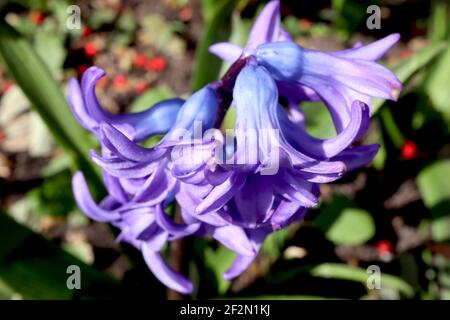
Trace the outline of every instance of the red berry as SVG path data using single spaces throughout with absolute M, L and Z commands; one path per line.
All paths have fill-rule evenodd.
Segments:
M 308 29 L 310 28 L 312 24 L 310 20 L 304 18 L 299 20 L 299 26 L 303 29 Z
M 147 57 L 145 55 L 141 53 L 137 53 L 135 56 L 133 63 L 136 68 L 141 68 L 145 66 L 147 61 Z
M 83 28 L 82 35 L 83 37 L 87 37 L 91 35 L 92 33 L 92 29 L 90 27 L 86 26 Z
M 3 142 L 3 141 L 5 137 L 5 136 L 4 132 L 0 131 L 0 143 Z
M 86 64 L 83 64 L 78 66 L 77 65 L 76 70 L 78 75 L 80 76 L 90 67 Z
M 95 43 L 93 42 L 87 42 L 84 47 L 84 51 L 86 55 L 86 56 L 91 58 L 95 56 L 96 56 L 97 52 L 97 47 Z
M 113 82 L 115 87 L 120 88 L 122 88 L 126 86 L 127 82 L 128 81 L 126 77 L 122 75 L 117 75 L 116 77 L 115 75 Z
M 156 71 L 162 71 L 166 69 L 167 65 L 167 64 L 164 58 L 162 57 L 154 57 L 156 58 L 149 59 L 146 64 L 146 68 L 149 70 Z
M 401 59 L 405 59 L 411 56 L 413 52 L 412 51 L 412 50 L 408 48 L 403 50 L 402 50 L 399 55 Z
M 135 88 L 135 92 L 138 94 L 142 94 L 145 90 L 147 90 L 149 86 L 146 82 L 142 81 L 140 81 L 136 84 Z
M 418 149 L 416 143 L 412 141 L 408 140 L 404 143 L 404 144 L 402 148 L 402 153 L 401 151 L 402 157 L 406 160 L 410 160 L 416 158 L 418 154 Z
M 185 21 L 189 21 L 191 20 L 193 16 L 193 12 L 192 8 L 188 7 L 186 7 L 180 11 L 179 16 L 180 20 Z
M 12 86 L 13 85 L 13 81 L 9 80 L 7 80 L 3 83 L 2 90 L 3 92 L 7 92 Z
M 31 20 L 34 25 L 38 25 L 42 24 L 45 19 L 45 14 L 39 11 L 34 11 L 32 12 L 31 13 Z
M 392 243 L 388 240 L 380 240 L 375 246 L 376 250 L 380 253 L 392 253 L 393 251 L 393 247 Z

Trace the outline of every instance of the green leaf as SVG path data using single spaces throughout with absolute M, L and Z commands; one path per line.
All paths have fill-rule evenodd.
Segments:
M 76 208 L 71 186 L 71 174 L 69 170 L 64 170 L 64 171 L 45 179 L 42 185 L 28 192 L 27 197 L 33 212 L 41 215 L 52 216 L 67 216 L 70 212 Z
M 444 40 L 446 36 L 447 32 L 448 26 L 447 22 L 450 16 L 448 14 L 450 7 L 448 3 L 444 1 L 438 0 L 433 0 L 431 5 L 432 9 L 431 16 L 429 17 L 428 38 L 434 43 Z
M 307 273 L 315 277 L 344 280 L 358 282 L 366 286 L 369 279 L 373 274 L 362 268 L 355 267 L 337 263 L 322 263 L 324 264 L 313 265 L 287 270 L 283 270 L 269 279 L 271 283 L 278 283 L 288 281 L 300 273 Z M 414 295 L 414 291 L 410 284 L 409 284 L 402 279 L 398 277 L 380 272 L 381 280 L 381 288 L 391 288 L 397 290 L 405 296 L 411 299 Z
M 448 90 L 448 86 L 450 82 L 450 41 L 449 41 L 445 50 L 433 66 L 428 76 L 425 81 L 425 90 L 428 94 L 432 102 L 435 109 L 441 112 L 445 115 L 447 119 L 450 119 L 450 90 Z
M 417 177 L 417 184 L 422 195 L 422 198 L 426 206 L 431 209 L 442 203 L 450 201 L 450 190 L 449 186 L 450 176 L 450 160 L 442 160 L 436 162 L 422 170 Z
M 375 225 L 372 217 L 367 211 L 353 207 L 355 206 L 350 200 L 340 197 L 334 199 L 332 203 L 321 208 L 320 213 L 315 222 L 316 226 L 325 233 L 326 238 L 336 244 L 343 245 L 360 245 L 372 238 L 375 233 Z
M 91 267 L 59 248 L 54 244 L 16 222 L 5 214 L 0 212 L 0 279 L 6 286 L 26 299 L 86 299 L 110 297 L 118 287 L 118 282 L 110 276 Z M 71 275 L 67 273 L 67 268 L 72 265 L 79 266 L 81 271 L 81 290 L 71 290 L 67 288 L 67 278 Z
M 10 74 L 21 88 L 32 104 L 34 108 L 42 118 L 53 135 L 55 139 L 78 163 L 77 167 L 84 170 L 89 181 L 96 186 L 101 186 L 99 172 L 93 165 L 88 156 L 91 148 L 89 137 L 87 133 L 76 121 L 71 113 L 67 102 L 59 86 L 52 77 L 49 71 L 43 62 L 36 53 L 28 41 L 3 20 L 0 20 L 0 53 Z
M 54 22 L 50 20 L 47 21 L 44 24 L 35 35 L 34 44 L 36 51 L 42 60 L 43 60 L 53 76 L 58 76 L 60 72 L 64 62 L 66 55 L 66 50 L 64 46 L 64 39 L 57 33 L 58 29 Z
M 325 105 L 321 102 L 305 102 L 301 104 L 301 108 L 303 111 L 307 120 L 306 123 L 306 129 L 312 136 L 323 139 L 330 138 L 336 135 L 335 127 L 334 126 L 330 114 L 327 109 Z
M 450 160 L 442 160 L 436 162 L 422 170 L 417 177 L 416 182 L 422 195 L 422 198 L 425 206 L 431 210 L 431 221 L 425 219 L 419 226 L 419 232 L 425 241 L 431 239 L 437 242 L 442 242 L 450 240 L 450 218 L 449 214 L 450 210 L 450 190 L 448 187 L 448 182 L 450 178 Z
M 194 91 L 197 91 L 208 83 L 216 80 L 220 72 L 221 62 L 218 58 L 209 53 L 208 48 L 213 44 L 227 39 L 230 31 L 229 19 L 234 8 L 238 0 L 217 0 L 213 1 L 207 0 L 203 1 L 204 8 L 205 30 L 196 50 L 195 63 L 193 74 L 193 81 L 192 86 Z
M 391 69 L 397 76 L 400 81 L 405 85 L 409 81 L 413 75 L 426 66 L 444 49 L 445 45 L 444 43 L 438 43 L 426 47 L 420 50 L 407 59 Z M 382 99 L 376 99 L 373 104 L 371 110 L 374 115 L 386 101 Z
M 131 111 L 134 112 L 138 112 L 143 111 L 147 109 L 157 103 L 163 100 L 168 99 L 175 97 L 175 93 L 170 89 L 165 87 L 159 88 L 152 88 L 147 90 L 136 99 L 132 102 Z

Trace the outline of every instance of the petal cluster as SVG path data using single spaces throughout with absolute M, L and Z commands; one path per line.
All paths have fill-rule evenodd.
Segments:
M 139 113 L 113 115 L 101 107 L 95 94 L 95 84 L 105 73 L 97 67 L 88 68 L 80 83 L 72 79 L 69 88 L 69 101 L 74 115 L 83 127 L 92 132 L 100 142 L 100 148 L 91 152 L 92 160 L 101 167 L 108 195 L 98 204 L 94 202 L 82 173 L 76 173 L 73 178 L 73 190 L 80 209 L 93 220 L 111 223 L 121 231 L 117 240 L 128 242 L 140 250 L 151 271 L 165 285 L 182 293 L 193 291 L 192 283 L 166 263 L 161 252 L 169 242 L 188 236 L 210 236 L 238 254 L 237 258 L 223 276 L 228 280 L 239 276 L 252 262 L 269 234 L 302 219 L 309 208 L 319 204 L 320 184 L 335 181 L 347 172 L 368 164 L 377 153 L 378 145 L 356 145 L 368 129 L 370 121 L 370 101 L 373 97 L 393 99 L 402 86 L 393 73 L 376 62 L 398 39 L 398 35 L 392 35 L 371 44 L 337 52 L 321 52 L 300 47 L 280 25 L 279 1 L 270 1 L 256 20 L 245 49 L 226 43 L 215 44 L 210 51 L 232 64 L 223 78 L 204 87 L 186 100 L 174 99 L 163 101 Z M 322 100 L 331 114 L 337 135 L 329 139 L 319 139 L 310 135 L 305 128 L 305 118 L 299 106 L 301 101 Z M 219 131 L 224 115 L 230 107 L 236 108 L 237 114 L 234 131 Z M 162 139 L 152 149 L 140 145 L 145 139 L 162 134 Z M 175 205 L 180 206 L 179 214 L 174 214 Z

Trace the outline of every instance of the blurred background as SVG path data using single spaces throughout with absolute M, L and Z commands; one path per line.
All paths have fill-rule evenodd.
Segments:
M 401 40 L 382 61 L 398 75 L 405 87 L 397 102 L 375 101 L 372 126 L 364 142 L 381 144 L 381 149 L 372 165 L 322 187 L 322 204 L 307 214 L 306 220 L 270 236 L 257 259 L 243 275 L 231 283 L 221 279 L 221 274 L 231 263 L 235 255 L 211 240 L 194 238 L 172 244 L 165 252 L 174 267 L 190 275 L 197 290 L 188 298 L 168 290 L 155 279 L 136 250 L 113 241 L 117 232 L 106 224 L 89 221 L 76 207 L 71 190 L 71 174 L 79 167 L 88 174 L 97 196 L 104 194 L 97 172 L 88 158 L 88 151 L 96 142 L 73 119 L 65 98 L 68 78 L 80 76 L 92 64 L 107 70 L 107 77 L 98 82 L 97 93 L 104 107 L 115 113 L 143 110 L 159 100 L 177 96 L 185 97 L 226 70 L 226 66 L 206 51 L 209 44 L 225 40 L 244 45 L 253 19 L 266 1 L 241 0 L 151 0 L 0 1 L 0 299 L 102 299 L 123 298 L 156 299 L 264 298 L 277 299 L 450 299 L 450 2 L 445 0 L 388 0 L 282 1 L 283 24 L 302 46 L 328 51 L 346 48 L 358 42 L 368 43 L 394 32 L 401 33 Z M 335 134 L 325 107 L 318 102 L 301 105 L 307 115 L 308 132 L 325 139 Z M 81 290 L 69 290 L 66 285 L 70 264 L 81 267 Z M 366 12 L 370 5 L 379 5 L 381 16 L 380 29 L 368 29 L 367 20 L 374 11 Z M 381 289 L 375 288 L 378 274 L 381 278 Z

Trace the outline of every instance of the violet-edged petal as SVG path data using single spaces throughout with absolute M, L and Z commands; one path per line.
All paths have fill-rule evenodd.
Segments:
M 337 156 L 332 159 L 335 160 L 343 161 L 346 165 L 349 171 L 352 171 L 360 168 L 370 163 L 375 157 L 380 147 L 380 145 L 373 144 L 375 145 L 367 145 L 350 148 L 344 151 Z
M 120 215 L 115 211 L 108 211 L 101 208 L 95 203 L 92 197 L 83 174 L 80 172 L 76 172 L 72 179 L 72 187 L 74 194 L 75 199 L 80 209 L 89 217 L 94 220 L 102 222 L 108 222 L 116 220 L 120 218 Z
M 246 179 L 246 174 L 238 173 L 234 173 L 221 184 L 217 186 L 215 186 L 212 190 L 202 201 L 196 208 L 195 211 L 196 214 L 204 214 L 210 212 L 214 212 L 218 210 L 230 200 L 242 187 L 245 183 Z
M 241 274 L 249 267 L 256 257 L 256 255 L 252 256 L 248 256 L 238 255 L 235 259 L 232 264 L 223 274 L 223 279 L 229 281 L 237 277 Z
M 146 230 L 140 235 L 140 239 L 141 238 L 145 237 L 145 244 L 150 250 L 155 251 L 160 251 L 166 246 L 168 239 L 169 235 L 168 232 L 161 228 L 156 224 L 155 224 L 150 227 L 150 228 L 154 228 L 155 232 L 152 233 L 151 236 L 146 234 Z
M 228 225 L 228 226 L 212 228 L 213 227 L 206 226 L 206 228 L 212 237 L 231 250 L 241 255 L 248 256 L 254 256 L 255 252 L 253 246 L 243 228 L 236 226 L 232 225 Z
M 196 126 L 200 126 L 199 134 L 201 134 L 214 126 L 216 119 L 218 107 L 218 100 L 214 89 L 209 86 L 205 86 L 205 87 L 193 94 L 183 105 L 178 113 L 176 121 L 173 127 L 166 135 L 158 145 L 163 145 L 167 142 L 170 143 L 175 140 L 177 142 L 180 138 L 179 134 L 192 133 L 195 135 Z M 194 137 L 190 136 L 191 142 Z
M 280 34 L 280 2 L 277 0 L 272 0 L 267 4 L 258 16 L 253 25 L 250 33 L 246 47 L 247 50 L 251 50 L 256 49 L 260 45 L 264 43 L 271 42 L 276 40 Z
M 147 180 L 142 187 L 140 192 L 137 193 L 133 199 L 133 201 L 138 202 L 144 202 L 149 205 L 154 205 L 159 203 L 163 201 L 173 189 L 176 182 L 176 179 L 167 172 L 166 165 L 166 161 L 162 161 L 156 169 Z
M 271 216 L 267 217 L 266 221 L 270 220 L 273 230 L 277 230 L 281 228 L 281 226 L 285 223 L 300 209 L 301 203 L 297 201 L 293 201 L 282 199 L 275 210 Z
M 278 177 L 274 178 L 272 183 L 275 190 L 283 197 L 291 201 L 296 201 L 305 207 L 312 207 L 318 205 L 318 200 L 317 196 L 313 194 L 310 190 L 312 185 L 306 181 L 302 181 L 302 179 L 295 179 L 286 171 Z
M 193 286 L 191 282 L 182 275 L 173 270 L 171 267 L 169 267 L 163 259 L 160 253 L 152 251 L 145 242 L 142 246 L 142 251 L 144 259 L 152 273 L 163 283 L 168 287 L 174 290 L 184 294 L 190 294 L 193 290 Z
M 291 145 L 283 134 L 281 122 L 279 116 L 278 94 L 276 84 L 264 67 L 249 65 L 242 69 L 242 70 L 237 78 L 233 94 L 234 99 L 236 103 L 237 115 L 236 126 L 237 150 L 246 156 L 257 155 L 260 161 L 260 153 L 266 158 L 265 161 L 272 160 L 271 157 L 278 157 L 279 163 L 290 163 L 291 166 L 303 171 L 319 175 L 323 174 L 327 175 L 334 174 L 338 176 L 342 175 L 346 170 L 345 165 L 341 162 L 331 162 L 319 161 L 302 153 Z M 255 140 L 249 133 L 256 134 L 257 150 L 247 148 L 254 148 Z M 278 154 L 272 152 L 276 150 Z
M 213 45 L 209 47 L 209 52 L 217 56 L 223 60 L 229 63 L 233 63 L 233 62 L 237 61 L 242 54 L 244 50 L 240 47 L 230 43 L 222 42 Z
M 255 252 L 253 256 L 246 256 L 238 255 L 233 263 L 227 271 L 223 275 L 224 280 L 231 280 L 235 278 L 244 272 L 250 265 L 255 258 L 261 247 L 265 239 L 270 232 L 267 228 L 260 228 L 262 229 L 250 230 L 247 232 L 248 236 L 252 244 L 254 251 Z
M 393 92 L 401 89 L 401 83 L 393 73 L 386 68 L 374 62 L 365 60 L 347 59 L 343 58 L 319 51 L 305 49 L 292 42 L 287 41 L 264 44 L 258 48 L 257 57 L 258 62 L 267 68 L 275 78 L 281 81 L 293 81 L 302 84 L 302 79 L 304 76 L 321 77 L 329 80 L 329 84 L 332 86 L 334 81 L 342 83 L 351 88 L 365 94 L 375 97 L 390 99 L 395 99 L 395 95 Z
M 68 99 L 69 105 L 73 114 L 76 119 L 85 129 L 90 131 L 94 133 L 95 132 L 94 128 L 96 128 L 98 124 L 96 120 L 91 117 L 86 109 L 81 89 L 76 79 L 70 79 L 68 89 Z
M 254 228 L 263 221 L 268 211 L 270 211 L 274 202 L 274 191 L 272 187 L 272 181 L 275 177 L 262 176 L 258 174 L 253 174 L 248 176 L 244 187 L 233 198 L 242 221 L 250 228 Z
M 101 157 L 93 150 L 91 153 L 91 157 L 93 161 L 113 176 L 123 179 L 134 179 L 143 178 L 149 176 L 155 169 L 158 165 L 158 162 L 144 163 L 136 163 L 117 158 L 105 159 Z
M 161 149 L 158 150 L 154 149 L 145 148 L 140 146 L 136 143 L 130 140 L 123 134 L 118 130 L 112 126 L 106 123 L 101 123 L 102 141 L 115 155 L 127 160 L 138 162 L 150 162 L 159 160 L 165 153 L 165 150 Z
M 96 96 L 95 89 L 97 81 L 104 77 L 106 73 L 103 69 L 96 67 L 89 67 L 83 74 L 81 84 L 81 89 L 85 102 L 86 108 L 91 116 L 97 123 L 104 122 L 109 122 L 113 120 L 113 115 L 101 107 L 101 106 Z
M 181 237 L 193 234 L 195 232 L 199 229 L 201 223 L 191 224 L 189 225 L 185 224 L 181 224 L 173 222 L 167 215 L 161 205 L 157 205 L 155 213 L 155 216 L 157 224 L 171 235 L 178 237 Z
M 402 87 L 400 82 L 394 74 L 386 68 L 374 62 L 366 60 L 350 59 L 343 58 L 331 54 L 313 50 L 304 49 L 292 42 L 275 42 L 262 45 L 258 48 L 257 57 L 258 62 L 267 68 L 276 79 L 282 81 L 289 81 L 308 86 L 323 97 L 323 90 L 335 89 L 340 86 L 347 88 L 365 96 L 389 99 L 396 99 L 397 93 Z M 348 101 L 347 105 L 351 105 L 353 100 L 348 97 L 343 97 Z M 326 99 L 329 105 L 333 104 L 333 99 Z M 366 102 L 367 99 L 356 99 Z M 342 126 L 347 125 L 344 122 Z M 342 92 L 341 88 L 337 89 Z
M 106 211 L 111 211 L 115 210 L 122 205 L 121 204 L 121 203 L 116 200 L 113 196 L 109 195 L 104 198 L 101 201 L 99 205 L 99 207 Z
M 229 219 L 227 220 L 221 215 L 214 213 L 210 213 L 202 215 L 195 214 L 195 209 L 200 203 L 203 197 L 207 195 L 210 191 L 212 187 L 207 184 L 203 186 L 190 185 L 183 183 L 178 183 L 175 190 L 175 196 L 177 201 L 183 210 L 183 217 L 186 222 L 188 221 L 203 222 L 208 224 L 212 226 L 224 226 L 229 224 Z
M 400 39 L 400 34 L 394 33 L 372 43 L 365 45 L 360 45 L 353 48 L 335 52 L 331 52 L 331 54 L 348 59 L 358 59 L 371 61 L 375 61 L 381 59 Z
M 105 187 L 110 195 L 119 202 L 123 204 L 129 201 L 129 197 L 120 183 L 119 179 L 110 175 L 105 171 L 103 171 L 102 174 L 103 180 Z
M 284 111 L 279 107 L 280 118 L 282 121 L 284 131 L 287 138 L 296 148 L 313 157 L 324 159 L 330 158 L 338 154 L 350 145 L 363 133 L 367 131 L 370 121 L 370 111 L 368 106 L 356 100 L 352 105 L 351 118 L 346 128 L 336 136 L 332 138 L 323 140 L 310 136 L 305 130 L 300 128 L 290 121 Z
M 141 112 L 116 115 L 112 124 L 128 124 L 132 126 L 134 130 L 132 140 L 137 142 L 142 141 L 154 135 L 165 134 L 173 127 L 178 113 L 185 101 L 178 98 L 174 98 L 161 101 L 150 107 L 146 110 Z

